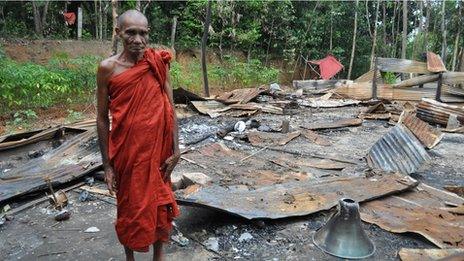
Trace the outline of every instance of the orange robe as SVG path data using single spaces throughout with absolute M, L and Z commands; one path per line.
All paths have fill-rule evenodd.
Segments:
M 174 116 L 173 109 L 164 88 L 167 71 L 171 57 L 170 52 L 147 49 L 142 59 L 131 68 L 119 74 L 112 76 L 109 82 L 110 111 L 112 116 L 112 124 L 109 140 L 109 159 L 115 171 L 117 188 L 117 218 L 115 227 L 119 240 L 124 246 L 137 251 L 147 252 L 149 246 L 157 241 L 167 241 L 172 227 L 172 220 L 179 212 L 171 187 L 170 181 L 164 182 L 160 168 L 161 164 L 173 154 L 173 130 Z

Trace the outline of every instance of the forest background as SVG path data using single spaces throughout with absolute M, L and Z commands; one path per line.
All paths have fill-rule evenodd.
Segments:
M 425 51 L 432 51 L 441 55 L 449 71 L 464 71 L 464 60 L 462 34 L 462 11 L 463 1 L 380 1 L 206 1 L 117 1 L 96 0 L 92 1 L 0 1 L 0 126 L 21 126 L 48 108 L 57 107 L 67 112 L 68 121 L 76 120 L 83 117 L 80 111 L 83 105 L 94 104 L 95 74 L 97 63 L 112 52 L 113 24 L 115 16 L 129 9 L 138 9 L 147 16 L 150 28 L 150 43 L 174 50 L 176 58 L 171 67 L 171 77 L 174 87 L 181 87 L 202 94 L 204 85 L 202 75 L 200 48 L 206 30 L 207 70 L 209 86 L 212 94 L 235 88 L 254 87 L 275 82 L 286 86 L 296 79 L 317 79 L 318 75 L 306 65 L 304 61 L 320 59 L 331 53 L 346 67 L 336 77 L 342 79 L 353 79 L 370 70 L 375 56 L 423 60 Z M 18 44 L 27 46 L 38 41 L 62 42 L 71 41 L 89 42 L 89 53 L 75 56 L 71 50 L 53 52 L 45 61 L 20 61 L 9 55 L 7 46 Z M 77 6 L 82 9 L 82 37 L 78 41 L 76 24 L 67 26 L 62 13 L 77 12 Z M 97 54 L 91 50 L 96 41 L 107 47 L 107 55 Z M 384 75 L 387 82 L 396 80 L 390 75 Z M 207 22 L 208 5 L 211 16 Z

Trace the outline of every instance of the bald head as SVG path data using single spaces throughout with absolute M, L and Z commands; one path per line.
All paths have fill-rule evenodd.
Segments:
M 126 26 L 135 24 L 138 25 L 144 25 L 148 27 L 148 21 L 144 14 L 136 10 L 130 10 L 126 11 L 118 17 L 117 22 L 117 27 L 121 30 Z

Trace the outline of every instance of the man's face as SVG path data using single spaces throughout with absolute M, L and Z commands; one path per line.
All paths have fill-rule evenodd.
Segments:
M 121 28 L 118 33 L 122 40 L 123 44 L 125 50 L 131 53 L 140 53 L 144 51 L 147 45 L 148 41 L 148 32 L 149 32 L 146 20 L 142 19 L 136 19 L 128 18 L 122 24 Z

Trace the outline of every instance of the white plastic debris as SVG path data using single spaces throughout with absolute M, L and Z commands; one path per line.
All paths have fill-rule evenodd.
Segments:
M 226 136 L 222 139 L 226 140 L 231 141 L 235 138 L 234 137 L 227 135 L 229 136 Z
M 270 91 L 273 92 L 278 91 L 282 91 L 282 89 L 281 89 L 279 84 L 275 83 L 271 83 L 273 84 L 270 84 Z
M 219 249 L 219 245 L 218 238 L 214 237 L 211 237 L 202 243 L 205 245 L 207 249 L 217 252 Z
M 240 242 L 249 241 L 247 240 L 253 239 L 253 237 L 250 233 L 246 232 L 242 234 L 241 234 L 238 240 Z
M 183 235 L 183 234 L 179 232 L 175 235 L 172 235 L 171 238 L 172 240 L 182 246 L 187 246 L 189 243 L 189 239 L 184 236 Z
M 245 131 L 246 127 L 246 123 L 243 121 L 238 121 L 234 126 L 234 130 L 240 133 L 243 133 L 241 132 Z
M 87 233 L 95 233 L 101 231 L 96 227 L 91 227 L 87 228 L 84 232 Z

